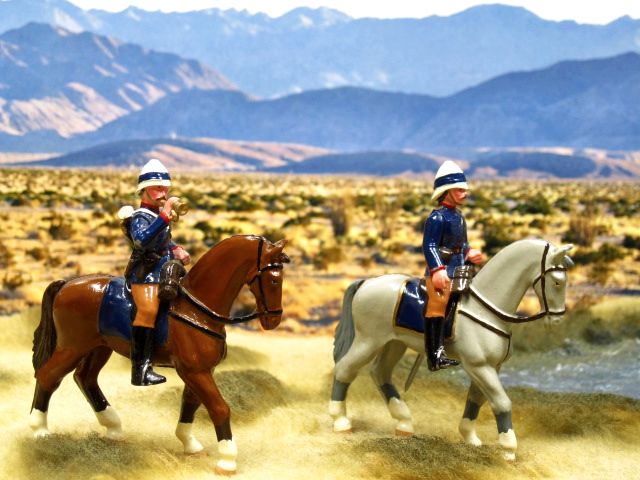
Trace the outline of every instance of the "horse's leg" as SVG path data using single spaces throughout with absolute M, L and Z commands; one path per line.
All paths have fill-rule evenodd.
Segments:
M 37 380 L 36 383 L 32 405 L 29 419 L 29 423 L 35 438 L 41 438 L 50 434 L 47 422 L 47 415 L 50 399 L 55 388 L 51 391 L 44 391 Z
M 81 360 L 73 375 L 74 380 L 95 412 L 99 424 L 107 429 L 106 436 L 111 439 L 118 440 L 122 438 L 122 431 L 120 418 L 115 410 L 108 402 L 100 388 L 98 382 L 98 376 L 101 370 L 110 358 L 112 351 L 109 347 L 102 346 L 93 350 Z
M 61 349 L 54 351 L 50 358 L 36 372 L 36 384 L 32 406 L 30 414 L 29 423 L 35 437 L 38 438 L 46 436 L 50 433 L 47 422 L 47 415 L 50 399 L 59 386 L 63 378 L 70 372 L 75 369 L 83 356 L 70 349 Z
M 216 465 L 216 472 L 220 474 L 230 474 L 235 473 L 237 466 L 236 462 L 237 454 L 237 447 L 232 437 L 230 422 L 230 410 L 213 379 L 211 371 L 189 372 L 179 370 L 177 371 L 190 390 L 200 399 L 207 410 L 210 417 L 214 425 L 218 442 L 218 447 L 219 459 Z
M 459 425 L 459 431 L 465 442 L 475 446 L 481 446 L 482 442 L 476 433 L 476 429 L 475 425 L 480 409 L 487 399 L 472 379 L 469 389 L 464 413 Z
M 349 386 L 356 377 L 360 369 L 370 361 L 375 355 L 380 346 L 376 344 L 372 339 L 365 341 L 356 337 L 353 343 L 346 354 L 336 363 L 329 412 L 334 419 L 334 432 L 351 432 L 352 428 L 351 421 L 347 418 L 346 399 Z
M 392 377 L 393 369 L 404 354 L 407 348 L 404 343 L 397 341 L 391 341 L 385 345 L 381 352 L 376 358 L 373 363 L 370 371 L 373 381 L 378 388 L 384 399 L 391 416 L 398 421 L 395 430 L 397 436 L 411 436 L 414 432 L 411 413 L 406 403 L 402 400 L 398 391 L 392 381 Z
M 175 433 L 178 438 L 183 444 L 185 454 L 195 454 L 203 451 L 203 446 L 192 433 L 192 428 L 196 411 L 201 404 L 200 400 L 190 388 L 185 384 L 182 397 L 180 417 Z
M 497 425 L 499 436 L 499 444 L 504 450 L 504 457 L 508 460 L 515 460 L 515 452 L 517 448 L 517 441 L 515 433 L 512 426 L 512 404 L 503 387 L 499 379 L 497 370 L 493 367 L 488 365 L 478 367 L 466 368 L 473 381 L 488 400 L 496 418 Z

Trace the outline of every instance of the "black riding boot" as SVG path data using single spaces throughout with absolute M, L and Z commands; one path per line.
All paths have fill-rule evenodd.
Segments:
M 444 317 L 425 317 L 425 348 L 427 355 L 429 370 L 434 371 L 458 365 L 460 364 L 456 361 L 445 356 L 443 343 L 444 329 Z
M 131 350 L 132 371 L 131 378 L 131 383 L 136 386 L 143 386 L 159 384 L 166 382 L 166 378 L 156 373 L 152 370 L 151 359 L 153 340 L 153 329 L 144 327 L 136 327 L 132 327 Z
M 425 317 L 425 326 L 424 333 L 425 347 L 425 351 L 427 356 L 429 371 L 435 371 L 439 369 L 436 352 L 437 352 L 436 342 L 435 327 L 435 317 Z
M 459 362 L 446 356 L 444 349 L 444 317 L 436 317 L 431 320 L 434 324 L 434 330 L 435 346 L 438 368 L 442 369 L 459 365 Z

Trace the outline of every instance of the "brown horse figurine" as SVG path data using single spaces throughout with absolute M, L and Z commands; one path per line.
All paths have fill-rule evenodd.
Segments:
M 229 408 L 219 391 L 212 376 L 212 369 L 223 359 L 226 350 L 225 325 L 258 318 L 264 330 L 278 327 L 282 317 L 282 297 L 283 263 L 290 261 L 283 251 L 285 240 L 273 244 L 261 236 L 232 236 L 210 249 L 183 278 L 178 296 L 169 307 L 166 343 L 156 347 L 153 358 L 156 364 L 173 366 L 185 384 L 182 397 L 181 412 L 176 434 L 183 444 L 185 453 L 192 454 L 204 449 L 191 432 L 194 415 L 200 404 L 204 404 L 215 427 L 220 458 L 215 469 L 221 473 L 233 473 L 236 469 L 237 448 L 232 438 Z M 103 334 L 99 328 L 101 305 L 108 286 L 115 277 L 107 275 L 87 275 L 66 281 L 60 280 L 49 285 L 43 296 L 41 321 L 34 335 L 33 362 L 37 381 L 30 417 L 30 425 L 36 437 L 48 435 L 47 414 L 50 398 L 66 375 L 74 369 L 74 379 L 94 410 L 99 423 L 106 428 L 108 438 L 119 438 L 122 434 L 120 419 L 103 394 L 96 378 L 114 351 L 124 356 L 129 356 L 129 342 L 120 336 Z M 257 313 L 238 318 L 229 318 L 233 301 L 246 283 L 256 299 Z

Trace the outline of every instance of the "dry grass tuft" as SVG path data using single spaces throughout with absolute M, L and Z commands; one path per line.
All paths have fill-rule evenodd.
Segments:
M 223 396 L 232 408 L 235 422 L 252 421 L 269 413 L 272 409 L 286 405 L 290 396 L 287 388 L 274 376 L 263 370 L 243 370 L 241 371 L 226 371 L 215 374 L 216 381 Z
M 478 480 L 486 478 L 486 468 L 506 467 L 506 462 L 501 458 L 498 448 L 485 446 L 478 448 L 470 448 L 463 443 L 453 442 L 438 437 L 417 435 L 409 438 L 394 438 L 388 437 L 369 439 L 359 442 L 353 446 L 353 454 L 364 457 L 366 468 L 372 478 L 390 478 L 406 480 L 415 479 L 469 480 Z
M 605 394 L 580 394 L 543 392 L 526 388 L 515 388 L 508 391 L 518 414 L 514 421 L 523 435 L 533 435 L 545 438 L 566 437 L 604 437 L 612 435 L 634 443 L 640 428 L 640 400 Z
M 129 443 L 111 441 L 103 438 L 96 433 L 92 433 L 87 436 L 80 437 L 66 434 L 54 434 L 36 441 L 30 438 L 22 438 L 18 443 L 18 451 L 23 465 L 29 466 L 28 472 L 30 480 L 52 480 L 60 478 L 90 478 L 95 471 L 96 464 L 100 466 L 101 473 L 118 478 L 124 474 L 151 467 L 144 453 L 144 449 L 131 447 Z

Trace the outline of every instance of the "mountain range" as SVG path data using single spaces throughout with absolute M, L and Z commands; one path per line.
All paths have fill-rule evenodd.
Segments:
M 171 167 L 215 171 L 256 171 L 306 173 L 356 173 L 380 175 L 431 175 L 445 157 L 467 162 L 467 169 L 477 177 L 518 176 L 556 178 L 640 177 L 640 159 L 631 150 L 640 149 L 640 53 L 629 52 L 609 57 L 562 61 L 546 67 L 503 74 L 452 94 L 440 96 L 371 89 L 354 86 L 309 90 L 274 98 L 260 98 L 244 92 L 222 72 L 191 58 L 156 51 L 111 37 L 84 31 L 74 17 L 87 22 L 107 12 L 85 12 L 62 0 L 34 2 L 48 7 L 58 24 L 64 23 L 72 29 L 40 23 L 29 23 L 0 35 L 0 152 L 64 152 L 60 155 L 30 155 L 42 159 L 29 165 L 80 167 L 133 167 L 151 156 L 159 157 Z M 322 14 L 324 29 L 353 23 L 347 16 L 325 9 L 306 13 Z M 277 19 L 257 15 L 272 27 L 293 28 L 296 11 Z M 0 23 L 15 20 L 1 15 L 6 5 L 16 5 L 14 0 L 0 0 Z M 245 12 L 227 11 L 224 18 L 255 18 Z M 318 16 L 303 29 L 318 27 Z M 155 13 L 161 19 L 178 18 Z M 23 5 L 34 5 L 33 0 L 24 0 Z M 60 7 L 72 9 L 63 15 Z M 297 72 L 297 65 L 285 71 Z M 210 11 L 212 17 L 222 12 Z
M 640 50 L 638 39 L 640 20 L 623 17 L 606 25 L 579 24 L 572 21 L 555 22 L 542 19 L 522 8 L 500 5 L 481 5 L 447 17 L 433 16 L 421 19 L 354 19 L 338 11 L 325 8 L 297 8 L 275 19 L 261 13 L 253 15 L 246 11 L 211 9 L 182 13 L 150 12 L 132 7 L 117 13 L 95 10 L 85 11 L 64 0 L 2 0 L 0 4 L 0 32 L 21 27 L 31 21 L 56 25 L 73 32 L 89 31 L 153 49 L 195 59 L 221 72 L 242 90 L 253 96 L 272 97 L 314 89 L 353 86 L 383 90 L 446 96 L 508 72 L 541 69 L 563 60 L 586 60 Z
M 467 173 L 477 179 L 505 177 L 511 178 L 582 179 L 619 179 L 640 178 L 640 152 L 612 152 L 590 149 L 541 148 L 479 149 L 465 152 L 464 156 L 451 157 L 408 151 L 365 151 L 354 153 L 337 152 L 305 145 L 222 140 L 202 138 L 184 139 L 162 139 L 120 141 L 104 144 L 51 158 L 31 158 L 26 155 L 2 161 L 4 166 L 62 168 L 140 168 L 149 158 L 158 158 L 171 170 L 194 170 L 200 172 L 261 172 L 283 174 L 331 174 L 426 177 L 431 179 L 443 160 L 453 159 L 461 163 Z
M 96 129 L 116 119 L 147 107 L 167 95 L 190 89 L 231 89 L 236 88 L 219 73 L 196 61 L 184 59 L 174 54 L 160 53 L 110 38 L 86 32 L 74 34 L 64 29 L 44 24 L 31 23 L 19 29 L 9 31 L 0 36 L 0 132 L 8 140 L 33 132 L 46 136 L 66 138 Z

